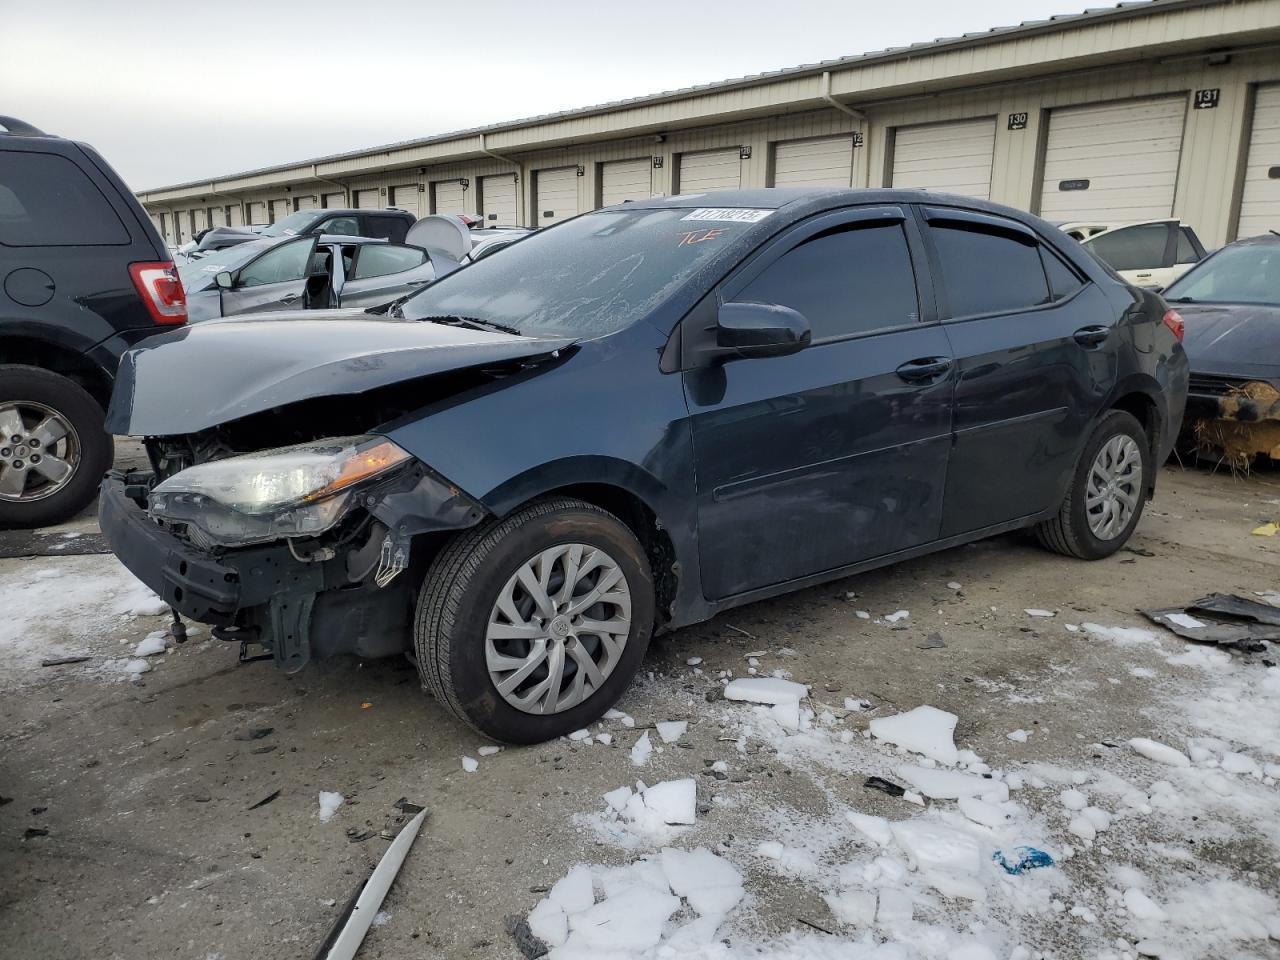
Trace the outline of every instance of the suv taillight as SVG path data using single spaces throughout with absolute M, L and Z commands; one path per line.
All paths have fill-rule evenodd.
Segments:
M 1179 342 L 1183 342 L 1184 338 L 1185 325 L 1183 317 L 1175 310 L 1169 309 L 1163 316 L 1163 322 L 1171 331 Z
M 155 323 L 161 325 L 181 325 L 187 322 L 187 308 L 185 291 L 173 261 L 132 263 L 129 270 L 133 283 Z

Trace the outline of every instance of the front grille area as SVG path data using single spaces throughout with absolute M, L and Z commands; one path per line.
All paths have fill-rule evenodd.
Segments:
M 1194 374 L 1190 375 L 1189 392 L 1193 394 L 1216 396 L 1225 396 L 1242 390 L 1246 385 L 1255 381 L 1248 378 L 1201 374 Z

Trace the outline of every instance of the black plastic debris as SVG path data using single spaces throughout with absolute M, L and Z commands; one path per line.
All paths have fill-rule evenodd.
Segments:
M 273 733 L 274 727 L 250 727 L 242 730 L 233 735 L 233 739 L 239 741 L 251 741 L 261 739 Z
M 49 835 L 49 831 L 45 828 L 33 827 L 29 827 L 24 830 L 23 840 L 41 837 L 45 837 Z
M 349 842 L 356 843 L 367 841 L 376 835 L 375 831 L 371 829 L 357 830 L 354 828 L 348 828 L 347 835 Z
M 890 796 L 897 797 L 902 797 L 906 791 L 904 787 L 880 777 L 876 776 L 870 776 L 864 783 L 864 787 L 882 792 Z
M 1280 642 L 1280 608 L 1236 595 L 1215 593 L 1180 607 L 1139 611 L 1147 618 L 1179 636 L 1192 641 L 1236 648 L 1246 652 L 1262 652 L 1266 650 L 1265 641 Z
M 549 951 L 549 947 L 532 933 L 526 918 L 515 916 L 505 918 L 508 932 L 515 942 L 517 948 L 526 960 L 536 960 L 547 955 Z
M 248 808 L 248 810 L 254 810 L 264 806 L 272 802 L 281 795 L 281 790 L 277 789 L 270 794 L 255 803 Z
M 49 667 L 74 664 L 86 662 L 92 659 L 90 656 L 68 656 L 65 657 L 42 659 L 40 663 L 41 667 Z
M 408 800 L 404 796 L 393 804 L 394 808 L 402 812 L 411 816 L 423 811 L 424 807 Z

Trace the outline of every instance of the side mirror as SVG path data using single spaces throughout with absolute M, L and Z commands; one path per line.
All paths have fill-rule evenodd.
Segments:
M 718 310 L 715 355 L 727 358 L 756 358 L 794 354 L 808 346 L 811 340 L 811 329 L 808 320 L 798 311 L 782 305 L 744 302 L 723 304 Z
M 229 290 L 233 288 L 234 284 L 232 272 L 226 271 L 222 271 L 215 275 L 215 283 L 217 287 L 223 290 Z

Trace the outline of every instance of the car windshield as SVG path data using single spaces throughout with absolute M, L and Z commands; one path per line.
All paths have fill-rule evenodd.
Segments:
M 503 250 L 499 256 L 486 257 L 442 279 L 405 302 L 400 310 L 407 319 L 459 317 L 530 335 L 593 337 L 621 330 L 649 313 L 677 290 L 700 267 L 769 212 L 748 210 L 720 211 L 667 208 L 605 211 L 585 215 L 543 232 L 535 233 Z
M 1165 299 L 1171 302 L 1191 303 L 1196 302 L 1280 305 L 1280 242 L 1242 244 L 1224 248 L 1168 287 L 1164 293 Z
M 316 215 L 314 211 L 307 210 L 291 214 L 260 231 L 263 236 L 275 237 L 296 235 L 306 230 L 314 222 Z
M 178 266 L 178 271 L 184 287 L 189 290 L 198 290 L 209 284 L 217 273 L 237 269 L 262 252 L 276 245 L 279 241 L 272 239 L 258 239 L 211 252 L 206 256 Z

